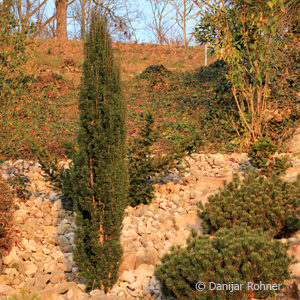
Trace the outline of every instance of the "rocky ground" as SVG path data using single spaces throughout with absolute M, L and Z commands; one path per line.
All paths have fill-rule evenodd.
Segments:
M 29 189 L 32 193 L 30 199 L 23 202 L 16 198 L 15 203 L 17 209 L 14 214 L 16 241 L 9 255 L 3 258 L 4 269 L 0 277 L 0 300 L 9 299 L 8 296 L 14 294 L 22 289 L 38 294 L 42 300 L 63 299 L 71 300 L 96 299 L 162 299 L 159 284 L 154 275 L 155 265 L 159 263 L 161 257 L 174 245 L 184 245 L 192 227 L 202 232 L 201 222 L 197 215 L 197 202 L 204 202 L 223 185 L 224 180 L 230 181 L 233 172 L 241 172 L 248 164 L 248 158 L 246 154 L 236 154 L 226 155 L 218 154 L 210 155 L 198 154 L 189 159 L 190 167 L 183 177 L 173 174 L 160 179 L 160 183 L 156 184 L 156 191 L 155 198 L 150 206 L 141 205 L 135 208 L 127 207 L 123 224 L 121 240 L 124 251 L 124 261 L 120 269 L 120 279 L 108 295 L 104 295 L 101 290 L 94 290 L 89 293 L 85 293 L 85 280 L 81 279 L 72 257 L 75 223 L 73 214 L 64 210 L 57 194 L 52 191 L 43 180 L 42 172 L 38 163 L 31 161 L 7 161 L 0 165 L 0 175 L 7 180 L 21 173 L 26 175 L 30 181 Z M 296 256 L 299 262 L 292 265 L 290 270 L 294 279 L 288 282 L 288 289 L 277 296 L 282 299 L 287 293 L 295 299 L 300 299 L 300 233 L 290 239 L 292 243 L 289 253 Z M 286 180 L 294 180 L 300 172 L 300 159 L 295 157 L 291 156 L 292 167 L 287 171 Z

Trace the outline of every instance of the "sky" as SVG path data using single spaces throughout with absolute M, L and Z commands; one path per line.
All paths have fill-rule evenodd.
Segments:
M 133 26 L 136 30 L 136 37 L 138 43 L 155 43 L 155 38 L 153 33 L 147 24 L 151 23 L 152 19 L 152 14 L 151 7 L 148 1 L 144 0 L 126 0 L 130 9 L 139 11 L 139 21 L 133 21 Z M 76 25 L 72 19 L 68 19 L 68 31 L 69 39 L 73 39 L 74 35 L 74 25 L 78 29 L 78 25 Z M 48 2 L 46 10 L 47 14 L 51 15 L 55 9 L 55 4 L 54 6 L 55 0 Z M 193 23 L 191 19 L 187 25 L 187 32 L 189 36 L 193 31 Z M 132 42 L 134 42 L 136 38 L 132 37 Z M 68 10 L 68 15 L 70 12 L 70 7 Z M 171 16 L 172 14 L 172 7 L 171 9 Z M 178 33 L 182 33 L 179 30 Z M 118 38 L 114 38 L 115 40 Z M 167 9 L 166 12 L 167 14 Z

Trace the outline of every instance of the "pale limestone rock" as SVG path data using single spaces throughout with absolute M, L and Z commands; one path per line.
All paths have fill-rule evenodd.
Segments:
M 94 289 L 96 290 L 93 290 L 89 293 L 91 297 L 95 297 L 93 298 L 98 297 L 105 295 L 103 291 L 99 289 Z
M 42 251 L 45 255 L 49 255 L 51 252 L 51 250 L 47 248 L 43 247 L 42 250 Z
M 57 237 L 57 240 L 60 246 L 60 247 L 64 249 L 65 247 L 69 246 L 69 240 L 64 236 L 61 235 Z
M 138 277 L 145 277 L 145 276 L 149 277 L 153 276 L 154 271 L 154 267 L 155 266 L 146 264 L 142 264 L 137 267 L 137 268 L 134 272 L 134 274 Z
M 57 284 L 63 282 L 65 278 L 65 273 L 61 271 L 55 271 L 51 273 L 50 282 L 53 284 Z
M 80 293 L 80 289 L 77 286 L 75 282 L 67 282 L 65 283 L 61 283 L 56 285 L 52 288 L 48 288 L 42 291 L 41 291 L 39 295 L 41 299 L 46 300 L 51 300 L 56 299 L 59 295 L 67 293 L 68 291 L 72 289 L 75 292 Z
M 12 279 L 15 275 L 16 276 L 19 274 L 17 270 L 14 268 L 5 268 L 3 272 L 4 274 L 9 275 Z
M 19 217 L 23 219 L 27 217 L 28 217 L 28 211 L 25 209 L 20 209 L 16 211 L 15 210 L 14 217 L 17 218 Z
M 195 214 L 182 215 L 178 216 L 175 217 L 175 221 L 176 225 L 180 228 L 186 229 L 199 228 L 201 225 L 201 221 L 199 217 L 198 218 L 197 213 L 193 213 Z
M 19 260 L 19 255 L 17 253 L 18 248 L 14 246 L 11 250 L 9 254 L 6 256 L 2 258 L 3 263 L 7 265 L 12 265 L 10 264 L 17 263 Z
M 59 250 L 51 253 L 51 257 L 56 261 L 58 262 L 62 262 L 64 257 L 64 253 L 63 255 L 62 251 Z
M 290 265 L 289 269 L 292 274 L 293 275 L 297 277 L 300 277 L 300 264 L 299 262 L 291 265 Z
M 132 289 L 130 290 L 142 289 L 142 283 L 140 281 L 136 281 L 128 285 L 128 288 Z
M 55 201 L 51 209 L 51 212 L 54 212 L 62 209 L 62 203 L 60 199 L 59 199 Z
M 122 274 L 120 278 L 121 281 L 125 281 L 129 283 L 129 284 L 134 282 L 135 281 L 135 277 L 133 273 L 134 272 L 127 271 L 125 270 Z
M 35 274 L 38 270 L 38 269 L 36 265 L 36 264 L 29 262 L 30 263 L 25 262 L 26 272 L 25 270 L 25 275 L 30 276 Z
M 0 284 L 0 295 L 11 295 L 14 291 L 14 289 L 8 285 L 4 284 Z
M 136 260 L 136 252 L 134 251 L 130 252 L 125 252 L 123 255 L 123 261 L 120 266 L 119 271 L 121 273 L 125 270 L 133 270 L 135 268 Z

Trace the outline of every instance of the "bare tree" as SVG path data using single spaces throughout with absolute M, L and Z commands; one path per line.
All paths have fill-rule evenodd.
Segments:
M 164 44 L 168 43 L 168 32 L 169 30 L 167 18 L 168 10 L 168 1 L 164 0 L 163 1 L 155 0 L 147 0 L 151 6 L 152 15 L 152 19 L 150 24 L 149 22 L 147 25 L 151 30 L 154 34 L 155 41 L 159 44 Z
M 85 35 L 88 30 L 89 21 L 91 16 L 92 9 L 97 9 L 101 14 L 107 16 L 110 32 L 113 38 L 117 37 L 118 40 L 123 40 L 121 39 L 130 40 L 133 36 L 137 41 L 136 31 L 132 24 L 132 20 L 138 20 L 140 13 L 133 3 L 129 3 L 130 1 L 136 3 L 132 0 L 124 0 L 120 1 L 112 0 L 76 0 L 70 8 L 72 13 L 67 17 L 74 19 L 77 25 L 76 28 L 80 27 L 80 38 L 84 39 Z
M 183 43 L 185 47 L 188 45 L 192 38 L 192 34 L 188 39 L 187 34 L 187 22 L 192 19 L 194 15 L 193 8 L 193 2 L 189 0 L 169 0 L 172 4 L 176 11 L 176 21 L 182 32 L 183 39 Z

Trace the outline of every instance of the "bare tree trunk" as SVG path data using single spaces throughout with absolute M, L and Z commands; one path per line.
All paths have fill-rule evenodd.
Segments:
M 183 15 L 182 19 L 183 25 L 183 35 L 184 47 L 187 47 L 187 43 L 186 28 L 186 2 L 187 1 L 183 0 Z
M 67 40 L 67 10 L 68 0 L 56 0 L 55 4 L 56 6 L 56 14 L 57 26 L 56 35 L 57 39 L 62 40 Z

